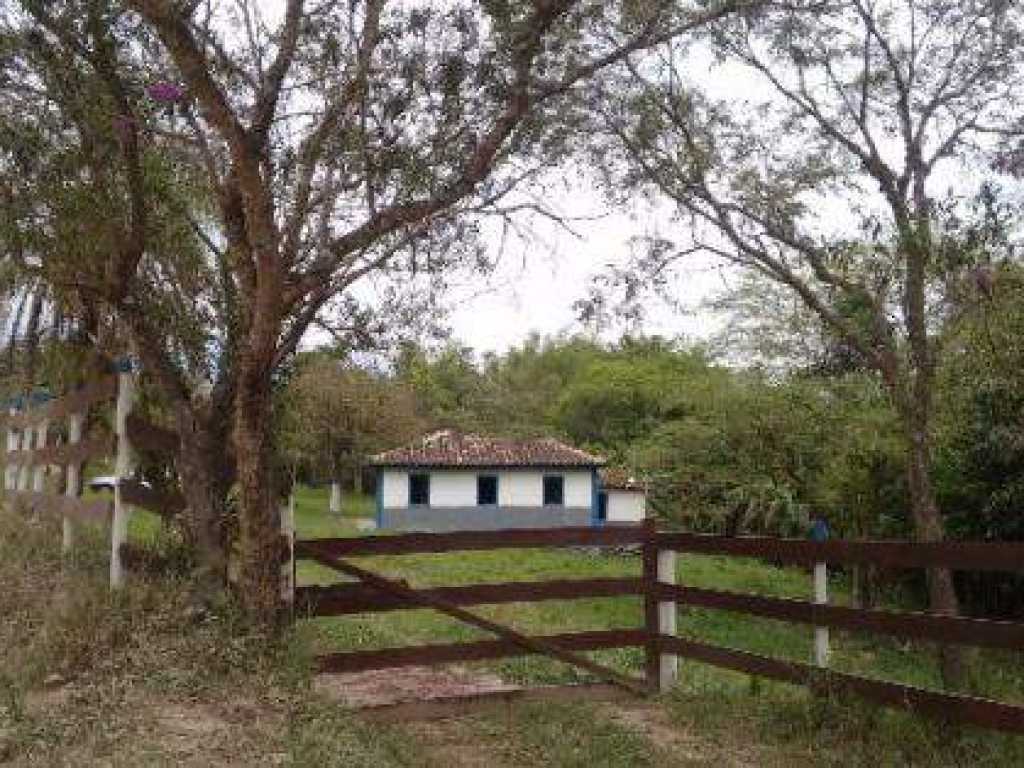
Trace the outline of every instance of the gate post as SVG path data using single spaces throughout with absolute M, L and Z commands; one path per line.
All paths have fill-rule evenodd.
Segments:
M 65 477 L 66 481 L 65 488 L 66 498 L 78 498 L 81 472 L 81 462 L 72 456 L 67 463 Z M 80 443 L 82 435 L 84 419 L 84 413 L 70 413 L 68 419 L 68 445 L 73 446 Z M 66 555 L 70 554 L 74 545 L 74 520 L 65 513 L 62 522 L 62 552 Z
M 111 533 L 110 585 L 113 590 L 122 587 L 125 580 L 125 571 L 122 560 L 121 551 L 122 545 L 127 543 L 130 508 L 123 498 L 122 482 L 130 479 L 133 471 L 133 453 L 128 437 L 127 422 L 135 400 L 135 380 L 132 363 L 128 357 L 118 362 L 118 393 L 116 409 L 116 436 L 117 440 L 116 477 L 114 492 L 114 509 Z
M 657 692 L 660 688 L 661 663 L 660 658 L 660 612 L 658 596 L 659 554 L 655 536 L 656 532 L 655 521 L 649 518 L 642 523 L 643 535 L 642 553 L 646 643 L 645 675 L 647 688 L 652 692 Z
M 45 477 L 47 465 L 37 457 L 33 463 L 32 476 L 32 490 L 36 493 L 43 493 L 45 489 Z M 47 447 L 50 420 L 43 417 L 37 424 L 35 434 L 35 450 L 41 451 Z
M 23 453 L 21 462 L 18 469 L 17 480 L 17 491 L 26 492 L 30 490 L 31 478 L 31 468 L 28 458 L 33 448 L 33 442 L 34 430 L 31 420 L 28 418 L 33 411 L 26 396 L 24 413 L 26 417 L 26 421 L 22 428 L 20 449 Z
M 12 463 L 9 454 L 18 450 L 19 441 L 18 432 L 13 422 L 17 415 L 18 411 L 16 407 L 12 404 L 9 408 L 9 419 L 6 434 L 6 457 L 4 481 L 5 490 L 10 491 L 16 490 L 17 480 L 18 466 Z
M 816 666 L 823 669 L 829 666 L 830 645 L 829 640 L 829 627 L 819 625 L 814 628 L 814 661 Z M 823 560 L 815 562 L 813 571 L 814 591 L 814 605 L 826 605 L 828 601 L 828 570 L 827 563 Z M 825 519 L 819 517 L 813 522 L 810 537 L 812 541 L 823 544 L 829 539 L 829 529 Z
M 828 626 L 816 626 L 814 631 L 815 639 L 814 649 L 815 663 L 819 668 L 827 668 L 829 664 L 830 644 Z M 824 605 L 828 603 L 827 575 L 827 563 L 818 561 L 814 566 L 814 604 L 819 605 Z
M 659 691 L 663 693 L 672 689 L 678 680 L 679 656 L 661 651 L 660 658 Z M 662 637 L 675 637 L 677 633 L 677 603 L 673 600 L 661 600 L 659 604 L 659 632 Z M 677 555 L 675 550 L 668 549 L 658 551 L 658 584 L 676 585 L 677 581 L 676 573 Z

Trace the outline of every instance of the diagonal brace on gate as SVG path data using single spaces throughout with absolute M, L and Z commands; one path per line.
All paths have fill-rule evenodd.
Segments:
M 650 692 L 644 683 L 595 662 L 584 655 L 566 650 L 555 644 L 536 638 L 529 637 L 510 628 L 466 610 L 446 600 L 419 591 L 400 581 L 389 579 L 330 555 L 315 551 L 315 545 L 311 542 L 307 544 L 310 558 L 325 566 L 354 577 L 379 590 L 395 595 L 412 603 L 436 610 L 471 625 L 492 633 L 531 652 L 552 657 L 585 670 L 638 696 L 646 696 Z

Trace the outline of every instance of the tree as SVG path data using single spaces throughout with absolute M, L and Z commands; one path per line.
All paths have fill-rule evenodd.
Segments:
M 483 402 L 482 377 L 476 365 L 472 348 L 450 342 L 434 352 L 412 342 L 402 345 L 395 362 L 396 378 L 414 393 L 418 412 L 425 422 L 435 428 L 476 429 L 480 427 L 480 415 Z
M 690 408 L 691 386 L 697 379 L 715 375 L 700 352 L 685 352 L 655 339 L 639 342 L 626 338 L 619 345 L 580 365 L 566 381 L 555 403 L 553 421 L 574 440 L 614 451 L 648 434 L 661 423 L 678 418 Z
M 330 479 L 332 487 L 330 512 L 341 513 L 341 472 L 346 469 L 352 473 L 356 491 L 361 490 L 361 472 L 367 456 L 403 444 L 422 432 L 423 423 L 417 414 L 413 392 L 401 383 L 360 369 L 332 356 L 321 353 L 311 353 L 299 357 L 298 370 L 288 383 L 282 409 L 282 449 L 309 471 Z
M 662 57 L 635 68 L 617 92 L 605 87 L 604 123 L 629 170 L 625 178 L 668 196 L 691 227 L 685 244 L 661 243 L 651 252 L 649 266 L 659 268 L 688 252 L 709 252 L 762 278 L 787 286 L 884 381 L 900 422 L 907 453 L 907 487 L 918 540 L 939 541 L 946 535 L 932 482 L 933 423 L 935 371 L 942 355 L 942 338 L 935 327 L 947 278 L 969 266 L 943 252 L 938 187 L 949 183 L 954 207 L 971 192 L 963 178 L 941 172 L 962 163 L 994 161 L 997 137 L 1016 134 L 1022 116 L 1015 95 L 1022 85 L 1020 7 L 1000 1 L 895 0 L 879 3 L 852 0 L 818 5 L 813 11 L 767 9 L 724 20 L 715 28 L 713 50 L 730 67 L 772 93 L 760 104 L 717 102 L 688 84 L 683 51 L 667 45 Z M 932 609 L 955 614 L 959 604 L 948 569 L 931 569 L 927 575 Z M 957 677 L 957 656 L 944 653 L 946 679 Z
M 99 137 L 109 163 L 89 163 L 94 177 L 109 182 L 126 214 L 104 224 L 114 237 L 90 265 L 98 280 L 75 274 L 72 283 L 97 293 L 122 322 L 135 348 L 174 406 L 182 436 L 187 493 L 208 520 L 225 492 L 223 480 L 238 476 L 241 592 L 253 616 L 265 620 L 277 612 L 278 502 L 271 481 L 275 450 L 270 432 L 273 379 L 317 315 L 360 279 L 404 262 L 411 269 L 444 269 L 444 262 L 472 232 L 472 217 L 500 208 L 503 199 L 558 157 L 579 114 L 577 86 L 644 48 L 675 37 L 731 11 L 733 5 L 681 8 L 672 3 L 608 4 L 574 0 L 448 5 L 406 3 L 386 11 L 384 0 L 351 4 L 287 0 L 279 24 L 262 15 L 259 2 L 186 2 L 130 0 L 124 4 L 92 0 L 59 5 L 22 0 L 28 18 L 13 18 L 14 31 L 89 75 L 101 111 L 106 110 L 106 135 L 95 130 L 98 119 L 74 138 L 79 147 Z M 146 280 L 153 225 L 165 204 L 146 186 L 148 161 L 164 152 L 198 176 L 210 206 L 185 218 L 205 247 L 203 287 L 216 286 L 217 332 L 202 351 L 216 350 L 212 374 L 198 383 L 183 371 L 152 304 L 168 300 L 161 279 Z M 39 100 L 61 106 L 76 98 L 55 81 L 43 82 L 42 93 L 19 94 L 24 109 Z M 220 465 L 228 433 L 234 450 L 230 468 L 211 479 L 203 470 L 210 460 Z

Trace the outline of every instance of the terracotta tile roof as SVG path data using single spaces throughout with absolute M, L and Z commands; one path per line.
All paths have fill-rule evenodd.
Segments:
M 644 492 L 644 483 L 639 479 L 630 474 L 628 470 L 620 467 L 605 467 L 600 472 L 601 488 L 612 490 L 622 490 Z
M 443 430 L 427 435 L 411 445 L 374 455 L 370 463 L 379 466 L 465 467 L 593 467 L 603 465 L 605 459 L 572 447 L 552 438 L 522 439 L 494 438 L 448 430 Z

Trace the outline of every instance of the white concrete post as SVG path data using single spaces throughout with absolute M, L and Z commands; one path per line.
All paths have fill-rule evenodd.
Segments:
M 135 376 L 127 362 L 118 374 L 118 395 L 116 409 L 116 436 L 117 440 L 116 481 L 114 496 L 114 508 L 111 535 L 110 583 L 112 590 L 123 586 L 125 579 L 125 572 L 121 557 L 121 548 L 128 540 L 128 527 L 131 509 L 122 498 L 122 482 L 132 477 L 134 457 L 128 437 L 127 421 L 135 401 Z
M 282 601 L 288 606 L 293 605 L 295 592 L 294 557 L 295 531 L 295 497 L 294 489 L 289 498 L 288 505 L 281 510 L 281 533 L 286 542 L 288 549 L 288 555 L 281 567 L 281 593 Z
M 815 626 L 814 663 L 821 668 L 827 668 L 829 663 L 829 628 L 822 626 Z M 827 564 L 823 562 L 814 564 L 814 603 L 824 605 L 828 603 Z
M 17 488 L 19 491 L 26 492 L 30 490 L 31 482 L 31 467 L 29 462 L 24 458 L 18 470 L 18 477 Z M 33 448 L 34 429 L 30 426 L 26 426 L 22 428 L 20 450 L 28 454 Z
M 660 692 L 668 692 L 676 683 L 678 678 L 679 660 L 677 655 L 661 652 L 660 657 L 659 688 Z M 658 581 L 663 584 L 676 585 L 677 581 L 676 573 L 677 553 L 673 550 L 658 550 Z M 663 636 L 675 637 L 677 633 L 677 603 L 673 601 L 659 601 L 659 633 Z
M 32 490 L 37 493 L 43 493 L 45 490 L 45 476 L 47 465 L 37 460 L 33 465 Z M 37 424 L 35 432 L 36 437 L 35 442 L 35 450 L 42 450 L 46 448 L 50 423 L 48 419 L 43 419 Z
M 16 490 L 18 469 L 18 465 L 11 463 L 9 457 L 5 467 L 4 484 L 5 490 L 11 491 Z M 9 424 L 7 431 L 6 450 L 7 454 L 17 451 L 19 446 L 19 437 L 18 432 L 13 424 Z M 9 416 L 13 420 L 17 413 L 17 409 L 12 406 L 9 410 Z
M 77 498 L 79 490 L 81 466 L 79 461 L 72 459 L 67 464 L 65 476 L 66 480 L 65 495 L 69 498 Z M 69 416 L 68 429 L 68 445 L 74 446 L 81 442 L 84 420 L 84 414 L 78 413 L 73 413 Z M 70 554 L 74 545 L 74 523 L 72 518 L 66 515 L 62 519 L 63 532 L 62 539 L 62 550 L 65 555 Z
M 336 479 L 332 481 L 331 486 L 329 508 L 330 513 L 340 515 L 342 511 L 342 491 L 340 482 Z

